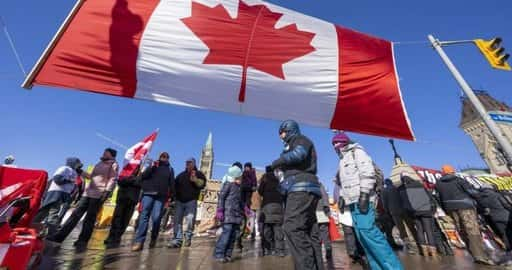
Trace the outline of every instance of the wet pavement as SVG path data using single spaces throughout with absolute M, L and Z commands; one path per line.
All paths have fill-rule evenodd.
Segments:
M 212 259 L 215 238 L 203 237 L 193 239 L 191 247 L 180 249 L 168 249 L 166 246 L 169 235 L 161 235 L 155 248 L 147 249 L 148 242 L 143 252 L 130 252 L 133 233 L 126 233 L 120 247 L 107 250 L 103 244 L 107 231 L 103 230 L 96 230 L 86 250 L 80 251 L 75 249 L 72 245 L 77 236 L 72 235 L 60 246 L 48 242 L 43 259 L 39 269 L 58 269 L 66 270 L 89 269 L 93 270 L 110 269 L 134 270 L 138 269 L 151 270 L 178 269 L 182 270 L 193 269 L 241 269 L 245 270 L 268 269 L 286 270 L 294 268 L 290 257 L 281 258 L 272 256 L 260 257 L 259 242 L 244 241 L 244 249 L 242 253 L 235 251 L 234 256 L 235 262 L 227 264 L 219 264 Z M 450 269 L 478 270 L 493 269 L 506 269 L 502 267 L 494 267 L 475 265 L 464 250 L 455 250 L 456 255 L 452 257 L 444 257 L 437 261 L 417 255 L 410 255 L 400 252 L 399 255 L 406 269 L 419 270 Z M 326 265 L 326 269 L 337 269 L 358 270 L 362 268 L 357 265 L 351 264 L 351 260 L 346 255 L 343 242 L 335 242 L 334 247 L 334 260 Z

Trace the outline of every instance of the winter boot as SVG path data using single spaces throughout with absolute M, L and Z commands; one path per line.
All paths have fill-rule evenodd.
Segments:
M 429 246 L 425 245 L 420 245 L 420 255 L 425 256 L 425 257 L 429 256 Z
M 408 241 L 406 243 L 407 252 L 409 255 L 413 255 L 418 254 L 418 249 L 417 245 L 414 242 Z
M 428 247 L 429 249 L 429 255 L 433 257 L 433 259 L 437 259 L 435 260 L 439 259 L 439 255 L 437 251 L 437 248 L 434 246 L 430 246 Z
M 157 240 L 158 239 L 151 239 L 150 243 L 149 244 L 149 248 L 154 248 L 156 246 Z
M 333 252 L 332 254 L 332 249 L 326 249 L 326 254 L 325 256 L 327 261 L 333 260 L 332 259 L 333 255 L 332 256 Z
M 141 243 L 135 243 L 132 247 L 131 251 L 134 252 L 138 252 L 142 250 L 143 248 L 143 244 Z

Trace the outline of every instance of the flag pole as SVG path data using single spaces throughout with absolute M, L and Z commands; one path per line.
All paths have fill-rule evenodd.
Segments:
M 34 79 L 39 72 L 43 65 L 46 61 L 48 57 L 55 47 L 58 41 L 69 25 L 85 1 L 86 0 L 77 0 L 77 1 L 70 12 L 65 19 L 52 39 L 49 43 L 44 51 L 25 79 L 21 86 L 23 88 L 29 90 L 32 88 Z

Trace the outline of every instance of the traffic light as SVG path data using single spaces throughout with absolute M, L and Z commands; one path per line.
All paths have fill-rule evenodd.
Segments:
M 489 40 L 478 39 L 474 40 L 474 42 L 481 52 L 486 58 L 493 68 L 505 70 L 512 70 L 510 66 L 507 62 L 510 56 L 509 54 L 505 53 L 505 48 L 501 46 L 502 39 L 500 37 L 496 37 L 495 39 Z

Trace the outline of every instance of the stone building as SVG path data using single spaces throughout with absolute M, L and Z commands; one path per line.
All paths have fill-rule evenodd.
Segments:
M 214 157 L 213 148 L 212 133 L 210 132 L 207 139 L 205 146 L 203 147 L 200 162 L 200 166 L 199 170 L 206 176 L 207 180 L 212 180 L 213 168 Z
M 465 96 L 462 99 L 462 113 L 459 127 L 470 137 L 478 150 L 481 156 L 488 166 L 491 173 L 496 174 L 507 174 L 511 173 L 510 169 L 507 164 L 505 156 L 498 147 L 496 140 L 487 127 L 474 107 Z M 496 111 L 503 112 L 512 112 L 512 110 L 508 105 L 503 102 L 498 101 L 484 91 L 474 91 L 487 111 L 490 112 Z M 496 122 L 507 139 L 512 143 L 512 125 L 504 122 Z

